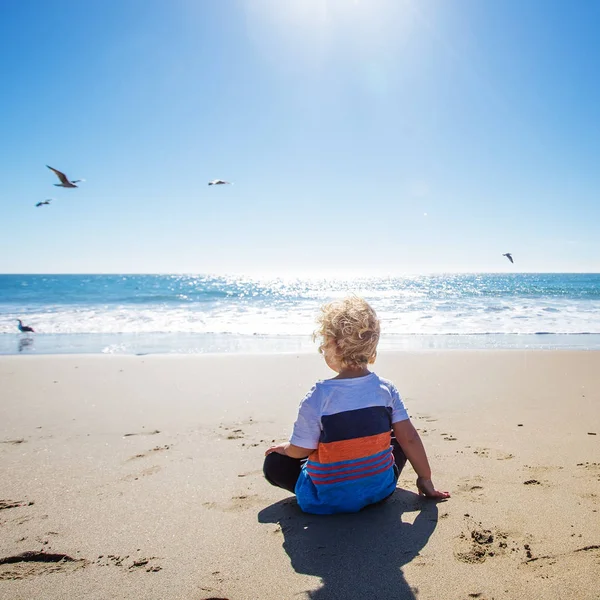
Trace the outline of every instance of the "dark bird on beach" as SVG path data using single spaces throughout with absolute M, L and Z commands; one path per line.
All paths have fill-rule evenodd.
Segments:
M 218 179 L 217 179 L 209 182 L 208 185 L 223 185 L 228 184 L 232 185 L 231 182 L 226 181 Z
M 61 183 L 53 185 L 66 188 L 76 188 L 79 187 L 75 184 L 85 180 L 82 179 L 70 181 L 65 174 L 47 165 L 45 166 L 55 173 L 59 179 Z
M 32 327 L 25 325 L 24 326 L 22 322 L 19 318 L 18 321 L 18 328 L 20 332 L 25 333 L 30 332 L 34 332 L 34 330 Z
M 50 205 L 51 201 L 51 199 L 50 199 L 43 201 L 39 202 L 34 206 L 39 207 L 40 207 L 44 205 Z
M 502 255 L 507 258 L 512 263 L 514 263 L 514 261 L 512 257 L 511 253 L 506 253 Z

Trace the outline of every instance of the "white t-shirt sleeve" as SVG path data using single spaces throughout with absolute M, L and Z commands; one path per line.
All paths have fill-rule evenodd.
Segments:
M 321 434 L 321 424 L 318 406 L 318 393 L 315 385 L 302 401 L 299 408 L 298 416 L 294 424 L 292 434 L 289 441 L 293 444 L 300 447 L 310 449 L 317 449 Z
M 394 385 L 390 385 L 390 391 L 392 398 L 392 424 L 401 421 L 408 420 L 409 416 L 404 404 L 400 396 L 398 391 Z

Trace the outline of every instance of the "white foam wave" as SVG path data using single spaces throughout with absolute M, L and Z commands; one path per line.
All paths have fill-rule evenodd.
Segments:
M 315 329 L 315 318 L 320 302 L 314 299 L 280 303 L 222 301 L 200 306 L 77 306 L 57 306 L 18 312 L 12 308 L 0 316 L 0 333 L 15 333 L 16 319 L 21 318 L 40 333 L 58 334 L 97 333 L 202 333 L 248 335 L 308 335 Z M 527 334 L 542 332 L 557 333 L 600 333 L 600 301 L 511 299 L 507 300 L 474 299 L 455 301 L 433 301 L 416 299 L 400 303 L 395 299 L 378 298 L 373 303 L 381 319 L 383 334 L 421 335 L 444 334 L 486 334 L 490 333 Z

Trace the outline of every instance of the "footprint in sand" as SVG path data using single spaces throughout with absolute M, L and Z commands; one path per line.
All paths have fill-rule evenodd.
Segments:
M 220 571 L 214 571 L 209 575 L 204 576 L 208 579 L 209 577 L 213 580 L 212 584 L 207 583 L 199 588 L 201 590 L 202 594 L 198 600 L 230 600 L 226 596 L 222 595 L 221 589 L 226 580 L 232 580 L 236 581 L 240 578 L 229 575 L 227 577 Z
M 522 563 L 522 568 L 533 571 L 535 574 L 543 578 L 549 578 L 558 573 L 568 571 L 572 569 L 581 572 L 596 572 L 598 562 L 600 559 L 600 545 L 593 544 L 574 549 L 570 551 L 539 556 L 535 556 L 528 550 L 527 559 Z M 546 567 L 552 567 L 555 565 L 560 565 L 551 570 Z
M 84 567 L 89 563 L 84 559 L 75 559 L 65 554 L 28 551 L 18 554 L 0 558 L 0 580 L 20 580 L 55 572 L 72 572 Z
M 268 500 L 256 494 L 243 494 L 231 497 L 231 503 L 224 509 L 228 512 L 240 512 L 246 510 L 253 509 L 259 506 L 263 506 L 267 504 Z
M 547 487 L 551 485 L 548 479 L 544 479 L 542 476 L 561 469 L 563 467 L 529 467 L 525 466 L 528 470 L 521 476 L 523 477 L 522 484 L 530 487 L 543 486 Z
M 109 554 L 107 555 L 101 555 L 92 563 L 101 567 L 109 566 L 113 566 L 125 569 L 130 572 L 141 570 L 148 572 L 157 572 L 163 569 L 161 566 L 152 562 L 158 559 L 155 557 L 139 557 L 134 558 L 129 555 L 121 556 L 119 555 Z
M 218 429 L 223 430 L 217 433 L 220 435 L 225 435 L 225 438 L 229 440 L 244 439 L 246 433 L 238 426 L 228 426 L 220 425 Z
M 142 569 L 148 572 L 157 572 L 163 569 L 158 565 L 153 565 L 149 564 L 151 560 L 155 559 L 155 557 L 151 557 L 149 558 L 139 558 L 133 561 L 127 568 L 130 572 L 135 570 Z
M 538 472 L 545 473 L 555 471 L 559 471 L 563 469 L 563 466 L 543 465 L 523 465 L 530 472 Z
M 0 510 L 5 510 L 13 508 L 29 506 L 35 505 L 33 501 L 18 501 L 4 500 L 0 500 Z
M 585 476 L 590 477 L 588 476 L 596 477 L 599 482 L 600 480 L 600 463 L 592 462 L 586 462 L 582 463 L 577 463 L 577 467 L 585 471 Z
M 139 435 L 154 435 L 162 433 L 158 430 L 154 430 L 152 431 L 145 431 L 133 433 L 127 433 L 123 435 L 123 437 L 127 437 Z
M 229 504 L 225 504 L 216 502 L 204 502 L 203 506 L 209 509 L 217 509 L 226 512 L 239 512 L 268 504 L 268 500 L 256 494 L 240 494 L 231 498 L 231 502 Z
M 513 539 L 505 532 L 493 527 L 487 528 L 480 523 L 470 519 L 467 531 L 463 531 L 456 539 L 456 548 L 454 554 L 457 561 L 468 563 L 480 563 L 499 556 L 511 556 L 519 559 L 523 559 L 523 551 L 525 556 L 532 555 L 529 545 Z
M 475 494 L 479 498 L 483 496 L 483 492 L 484 488 L 481 484 L 483 480 L 482 478 L 477 476 L 473 478 L 463 479 L 461 483 L 457 487 L 457 492 L 469 493 L 470 495 Z
M 511 453 L 505 453 L 503 452 L 497 451 L 495 458 L 495 460 L 509 460 L 514 458 L 514 455 Z
M 472 453 L 481 458 L 490 458 L 496 460 L 509 460 L 515 457 L 513 454 L 489 448 L 483 447 L 479 447 L 472 451 L 474 452 Z
M 461 548 L 455 552 L 455 556 L 458 561 L 468 563 L 483 563 L 487 558 L 494 557 L 500 549 L 495 539 L 494 533 L 488 529 L 479 527 L 470 531 L 469 536 L 462 532 L 459 538 Z
M 5 521 L 5 523 L 13 523 L 17 525 L 22 525 L 32 520 L 34 518 L 30 515 L 26 515 L 24 516 L 18 517 Z
M 6 513 L 6 515 L 10 514 L 12 516 L 13 514 L 18 515 L 11 518 L 6 518 L 0 521 L 0 525 L 11 523 L 17 525 L 23 525 L 34 518 L 28 514 L 23 514 L 23 511 L 15 510 L 14 512 Z M 0 511 L 8 511 L 12 509 L 18 509 L 24 507 L 29 507 L 34 505 L 34 501 L 22 501 L 0 500 Z
M 155 453 L 170 450 L 172 446 L 167 444 L 162 446 L 157 446 L 149 450 L 144 453 L 137 454 L 129 458 L 128 461 L 134 460 L 146 457 Z

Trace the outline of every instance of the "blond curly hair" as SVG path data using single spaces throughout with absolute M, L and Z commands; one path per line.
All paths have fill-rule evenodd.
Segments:
M 318 349 L 321 354 L 326 345 L 333 340 L 336 344 L 336 353 L 343 366 L 351 368 L 362 367 L 375 362 L 380 334 L 380 324 L 374 309 L 363 299 L 354 295 L 343 299 L 326 304 L 321 307 L 317 321 L 319 328 L 313 333 L 313 339 L 321 342 Z

